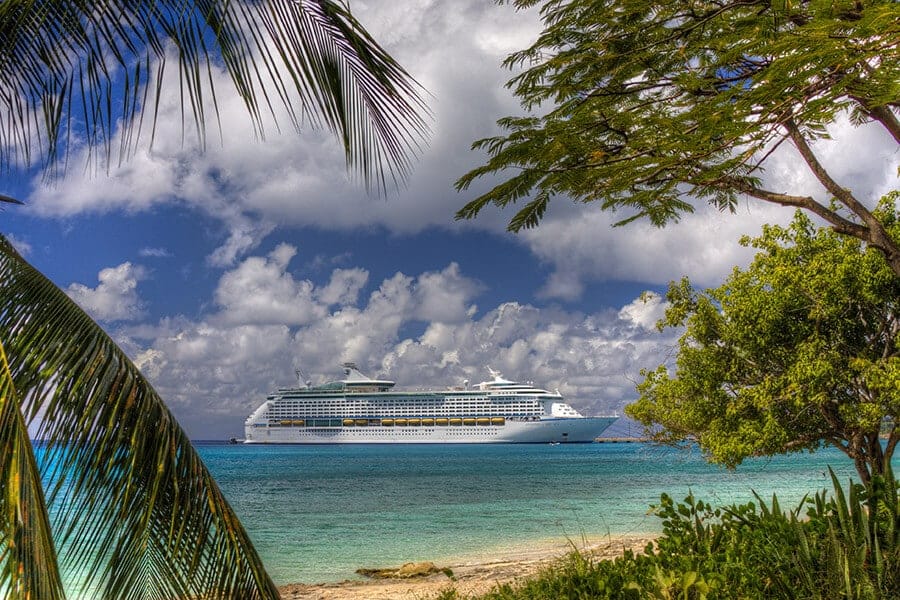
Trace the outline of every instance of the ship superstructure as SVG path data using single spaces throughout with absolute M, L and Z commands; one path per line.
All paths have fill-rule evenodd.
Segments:
M 565 402 L 560 394 L 504 379 L 499 372 L 491 370 L 492 380 L 470 386 L 431 391 L 395 391 L 393 381 L 368 378 L 352 363 L 344 363 L 344 379 L 316 386 L 310 385 L 277 389 L 245 421 L 245 442 L 250 443 L 284 443 L 307 444 L 338 443 L 494 443 L 591 442 L 617 417 L 584 417 Z

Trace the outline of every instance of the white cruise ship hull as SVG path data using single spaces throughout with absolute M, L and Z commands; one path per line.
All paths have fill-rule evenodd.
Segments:
M 525 421 L 508 420 L 502 425 L 420 426 L 310 427 L 248 425 L 245 429 L 245 443 L 254 444 L 342 444 L 363 443 L 416 444 L 431 443 L 440 444 L 463 443 L 585 443 L 594 441 L 617 417 L 582 417 L 578 418 L 555 418 Z

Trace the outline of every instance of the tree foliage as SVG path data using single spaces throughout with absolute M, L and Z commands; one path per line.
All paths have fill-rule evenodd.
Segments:
M 132 598 L 272 599 L 279 595 L 238 519 L 164 403 L 124 353 L 73 301 L 32 267 L 0 235 L 0 594 L 9 599 Z M 183 128 L 193 126 L 203 147 L 207 122 L 218 116 L 216 69 L 226 71 L 260 137 L 280 104 L 295 130 L 307 123 L 328 127 L 338 137 L 350 168 L 380 189 L 407 176 L 413 155 L 427 132 L 419 86 L 367 33 L 342 0 L 165 0 L 122 2 L 3 0 L 0 4 L 0 174 L 40 168 L 46 174 L 66 166 L 71 148 L 84 148 L 99 167 L 131 159 L 141 136 L 153 136 L 161 99 L 179 85 Z M 59 565 L 85 586 L 72 590 Z M 44 440 L 39 461 L 31 436 Z M 0 193 L 0 204 L 22 203 Z
M 153 388 L 109 337 L 70 298 L 28 264 L 0 236 L 0 418 L 0 588 L 7 598 L 102 598 L 278 598 L 278 594 L 242 526 L 186 436 Z M 64 590 L 58 564 L 86 587 Z M 28 426 L 42 442 L 42 473 L 34 456 Z M 54 506 L 52 520 L 45 506 Z
M 63 165 L 71 143 L 86 144 L 100 165 L 129 159 L 141 135 L 153 134 L 161 96 L 175 92 L 163 80 L 166 70 L 178 69 L 184 126 L 195 126 L 200 144 L 204 144 L 207 117 L 216 117 L 219 110 L 213 71 L 220 67 L 228 73 L 260 137 L 264 136 L 266 115 L 274 117 L 277 104 L 285 110 L 291 126 L 298 130 L 304 122 L 329 127 L 338 137 L 350 166 L 368 182 L 381 185 L 405 177 L 411 166 L 411 158 L 427 129 L 423 117 L 424 108 L 417 85 L 403 68 L 372 39 L 342 0 L 257 1 L 171 0 L 120 2 L 99 1 L 7 0 L 0 2 L 0 171 L 29 166 L 39 158 L 45 167 Z M 115 127 L 121 124 L 120 147 L 113 145 Z
M 679 341 L 674 373 L 665 365 L 644 374 L 639 400 L 625 411 L 646 425 L 657 440 L 671 443 L 693 438 L 713 460 L 732 467 L 751 456 L 815 449 L 824 441 L 844 451 L 853 461 L 863 481 L 885 474 L 900 436 L 900 281 L 876 250 L 862 248 L 860 241 L 817 228 L 799 211 L 789 228 L 766 226 L 761 237 L 741 241 L 761 250 L 746 270 L 736 269 L 720 288 L 696 291 L 686 278 L 670 286 L 667 297 L 670 304 L 660 327 L 686 327 Z M 900 236 L 896 193 L 883 202 L 876 214 L 894 235 Z M 886 427 L 889 436 L 883 448 L 878 433 Z
M 892 0 L 723 0 L 542 0 L 543 31 L 533 46 L 508 56 L 505 65 L 525 68 L 508 83 L 529 115 L 499 120 L 506 134 L 477 141 L 473 148 L 488 151 L 489 160 L 456 182 L 464 190 L 480 177 L 499 172 L 505 180 L 460 209 L 456 218 L 474 218 L 488 203 L 503 207 L 526 200 L 508 225 L 513 231 L 538 225 L 553 197 L 563 195 L 580 202 L 597 202 L 603 210 L 625 210 L 624 223 L 644 217 L 661 226 L 692 210 L 697 199 L 705 199 L 721 209 L 734 210 L 741 195 L 814 212 L 839 232 L 855 236 L 885 253 L 893 270 L 900 276 L 900 246 L 854 192 L 833 179 L 816 155 L 811 142 L 828 137 L 827 126 L 846 113 L 854 124 L 879 123 L 900 145 L 900 4 Z M 796 196 L 762 186 L 761 173 L 772 152 L 785 143 L 792 143 L 827 194 L 810 189 Z M 514 0 L 518 8 L 539 4 L 538 0 Z

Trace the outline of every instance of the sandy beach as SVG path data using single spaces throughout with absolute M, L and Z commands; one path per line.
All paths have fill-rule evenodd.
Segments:
M 556 540 L 534 543 L 524 547 L 506 549 L 483 555 L 471 555 L 445 561 L 434 561 L 437 569 L 450 569 L 454 575 L 452 579 L 442 572 L 415 579 L 350 580 L 338 583 L 304 584 L 290 584 L 280 588 L 282 600 L 424 600 L 433 597 L 448 587 L 454 587 L 463 595 L 483 594 L 497 585 L 528 577 L 535 574 L 572 550 L 574 546 L 600 560 L 619 557 L 625 549 L 640 551 L 654 538 L 650 535 L 626 535 L 574 540 L 570 543 Z M 360 567 L 398 567 L 401 565 L 360 565 Z

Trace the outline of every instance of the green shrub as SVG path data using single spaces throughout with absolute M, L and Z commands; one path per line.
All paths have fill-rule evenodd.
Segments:
M 481 600 L 625 600 L 632 599 L 689 600 L 744 600 L 762 598 L 826 600 L 884 600 L 900 598 L 900 508 L 897 485 L 892 475 L 874 479 L 868 488 L 851 483 L 846 492 L 832 472 L 832 489 L 803 500 L 795 510 L 783 511 L 776 496 L 768 504 L 755 494 L 755 502 L 718 508 L 688 495 L 680 504 L 665 493 L 653 511 L 662 519 L 663 533 L 641 553 L 626 552 L 615 560 L 599 561 L 576 550 L 535 577 L 520 583 L 500 585 Z M 459 600 L 456 590 L 444 590 L 439 600 Z

